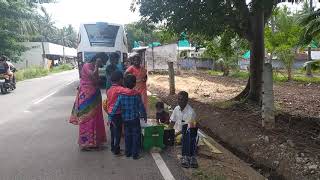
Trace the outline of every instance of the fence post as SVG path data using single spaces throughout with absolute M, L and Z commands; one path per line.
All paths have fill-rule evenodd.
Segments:
M 263 79 L 262 106 L 262 126 L 266 129 L 273 129 L 275 126 L 274 104 L 274 100 L 273 83 L 273 77 L 272 66 L 270 63 L 266 63 L 264 64 L 263 73 Z
M 175 93 L 175 74 L 174 69 L 173 62 L 168 62 L 169 79 L 170 91 L 170 95 L 174 95 Z

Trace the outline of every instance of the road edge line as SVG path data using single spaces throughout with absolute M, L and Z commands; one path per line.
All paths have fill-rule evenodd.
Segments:
M 175 179 L 171 172 L 164 161 L 160 154 L 161 153 L 151 153 L 152 156 L 158 168 L 164 179 L 165 180 L 175 180 Z

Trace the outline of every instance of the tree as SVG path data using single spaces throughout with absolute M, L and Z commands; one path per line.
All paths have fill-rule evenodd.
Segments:
M 309 3 L 306 1 L 303 6 L 303 8 L 301 12 L 302 18 L 300 23 L 305 27 L 304 30 L 305 31 L 303 39 L 305 44 L 308 44 L 308 63 L 306 69 L 306 76 L 308 77 L 312 77 L 312 73 L 311 64 L 312 60 L 311 53 L 311 46 L 310 44 L 314 37 L 318 36 L 320 31 L 320 29 L 317 30 L 317 25 L 318 27 L 319 23 L 317 23 L 317 19 L 319 19 L 320 12 L 319 10 L 315 12 L 314 13 L 313 1 L 311 0 L 309 0 Z
M 244 38 L 249 41 L 251 49 L 250 66 L 250 81 L 247 88 L 245 89 L 250 91 L 241 94 L 246 98 L 257 103 L 261 103 L 262 83 L 262 74 L 264 59 L 264 27 L 265 21 L 270 17 L 275 6 L 285 0 L 253 0 L 249 3 L 244 0 L 196 0 L 186 1 L 180 0 L 176 1 L 166 0 L 134 0 L 132 4 L 138 4 L 140 13 L 144 17 L 148 18 L 154 22 L 166 22 L 166 25 L 173 28 L 177 32 L 181 32 L 186 29 L 191 32 L 196 33 L 203 34 L 210 37 L 214 37 L 223 33 L 227 29 L 229 28 L 238 34 L 240 38 Z M 298 0 L 288 0 L 291 2 L 298 2 Z
M 9 57 L 14 61 L 20 60 L 19 57 L 23 51 L 28 50 L 24 46 L 19 43 L 26 40 L 27 40 L 30 34 L 35 31 L 33 21 L 36 16 L 37 16 L 37 12 L 36 8 L 38 3 L 53 2 L 49 0 L 47 1 L 23 0 L 17 0 L 13 1 L 5 0 L 1 0 L 0 3 L 0 53 L 5 55 Z
M 295 15 L 288 11 L 287 6 L 282 9 L 278 9 L 275 16 L 275 29 L 273 32 L 270 26 L 266 27 L 265 34 L 265 39 L 266 49 L 271 53 L 275 53 L 278 57 L 284 64 L 287 71 L 289 81 L 292 80 L 292 68 L 297 50 L 300 45 L 300 41 L 302 34 L 302 29 L 299 25 L 298 20 Z
M 238 37 L 234 32 L 227 30 L 222 34 L 223 35 L 217 37 L 212 40 L 207 42 L 205 46 L 206 47 L 206 51 L 204 53 L 204 57 L 208 57 L 216 60 L 216 62 L 222 64 L 223 70 L 223 76 L 228 76 L 230 72 L 230 69 L 235 68 L 237 67 L 241 54 L 243 54 L 247 48 L 247 42 L 244 40 Z
M 150 43 L 155 42 L 159 42 L 163 44 L 168 43 L 176 42 L 178 39 L 178 34 L 164 26 L 159 25 L 157 26 L 152 23 L 151 22 L 144 19 L 141 19 L 140 21 L 125 25 L 126 33 L 127 31 L 128 41 L 129 47 L 132 48 L 135 41 L 139 41 L 144 43 L 144 45 L 148 45 Z

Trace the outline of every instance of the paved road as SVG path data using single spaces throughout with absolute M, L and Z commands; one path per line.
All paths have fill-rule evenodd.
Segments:
M 102 179 L 107 180 L 159 180 L 164 179 L 152 156 L 148 153 L 143 153 L 143 158 L 137 161 L 123 157 L 114 157 L 109 150 L 98 152 L 80 152 L 77 145 L 77 137 L 78 131 L 77 126 L 72 125 L 67 122 L 71 109 L 74 100 L 75 90 L 78 83 L 77 71 L 71 71 L 42 78 L 24 81 L 19 83 L 15 91 L 6 95 L 0 95 L 0 179 L 7 180 L 15 179 L 20 180 L 44 180 L 48 179 L 53 180 L 98 180 Z M 160 154 L 173 175 L 176 179 L 186 179 L 173 156 L 165 152 Z

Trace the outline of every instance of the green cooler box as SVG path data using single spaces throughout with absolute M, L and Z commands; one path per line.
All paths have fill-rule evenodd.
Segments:
M 154 147 L 163 148 L 165 147 L 163 143 L 164 127 L 165 126 L 148 126 L 150 127 L 146 127 L 142 128 L 143 140 L 143 146 L 144 150 L 148 151 L 149 150 Z

